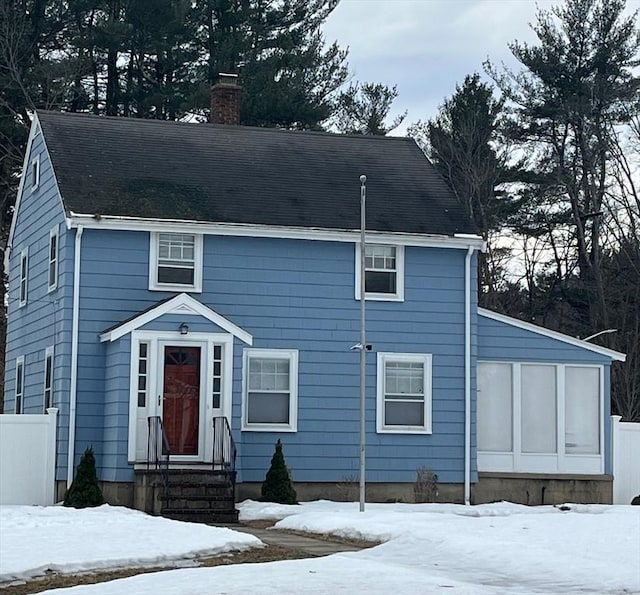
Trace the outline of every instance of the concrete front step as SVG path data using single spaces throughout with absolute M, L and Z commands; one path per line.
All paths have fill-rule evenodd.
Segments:
M 238 523 L 238 512 L 235 508 L 224 510 L 214 510 L 207 508 L 163 508 L 161 514 L 163 517 L 175 520 L 200 523 Z
M 217 499 L 211 498 L 204 499 L 200 498 L 186 498 L 170 495 L 167 499 L 163 499 L 163 510 L 168 509 L 177 509 L 213 510 L 217 511 L 224 510 L 232 510 L 236 507 L 234 500 L 229 498 L 221 498 Z

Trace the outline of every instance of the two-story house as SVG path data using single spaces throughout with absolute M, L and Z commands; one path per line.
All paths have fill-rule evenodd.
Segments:
M 368 499 L 411 498 L 417 469 L 425 466 L 437 473 L 441 500 L 479 502 L 502 498 L 532 503 L 572 500 L 607 502 L 611 499 L 609 432 L 610 367 L 622 354 L 477 307 L 476 259 L 483 244 L 456 199 L 411 139 L 338 135 L 213 124 L 192 124 L 39 111 L 34 117 L 6 258 L 9 286 L 5 412 L 40 413 L 50 405 L 60 408 L 57 456 L 59 493 L 70 481 L 84 448 L 93 446 L 105 495 L 109 501 L 151 509 L 149 493 L 159 460 L 173 473 L 236 470 L 238 497 L 256 497 L 279 438 L 301 499 L 335 496 L 336 485 L 359 472 L 360 381 L 358 352 L 351 349 L 360 334 L 360 175 L 367 175 L 365 282 L 367 312 L 366 423 Z

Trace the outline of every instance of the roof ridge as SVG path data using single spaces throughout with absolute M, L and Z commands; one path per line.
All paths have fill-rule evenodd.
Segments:
M 343 133 L 321 130 L 300 130 L 276 127 L 239 125 L 217 124 L 206 122 L 188 122 L 177 120 L 164 120 L 149 118 L 139 118 L 123 116 L 99 115 L 87 112 L 74 112 L 37 109 L 37 114 L 88 119 L 140 123 L 144 125 L 156 124 L 183 126 L 206 125 L 214 129 L 231 130 L 236 129 L 268 133 L 285 133 L 301 135 L 311 135 L 338 138 L 349 138 L 367 140 L 401 141 L 415 143 L 411 137 L 403 136 L 370 135 L 353 133 Z

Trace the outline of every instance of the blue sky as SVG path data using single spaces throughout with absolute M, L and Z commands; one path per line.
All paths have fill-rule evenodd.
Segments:
M 431 0 L 342 0 L 323 27 L 327 43 L 337 40 L 342 47 L 349 47 L 349 62 L 355 80 L 397 85 L 399 94 L 394 106 L 396 112 L 409 111 L 406 120 L 396 133 L 403 133 L 409 123 L 433 117 L 442 101 L 454 92 L 456 84 L 462 82 L 466 74 L 483 71 L 482 62 L 489 57 L 496 64 L 503 62 L 509 66 L 518 66 L 508 50 L 508 44 L 514 40 L 531 42 L 536 39 L 528 24 L 535 21 L 537 7 L 546 10 L 559 3 L 553 0 Z M 627 0 L 628 12 L 640 8 L 640 0 Z

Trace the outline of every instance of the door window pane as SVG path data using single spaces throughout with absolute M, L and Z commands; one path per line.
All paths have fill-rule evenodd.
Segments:
M 522 453 L 557 453 L 557 445 L 556 366 L 540 365 L 521 365 L 521 413 Z
M 513 452 L 513 439 L 512 422 L 513 418 L 512 395 L 512 365 L 499 363 L 479 363 L 478 368 L 478 407 L 477 411 L 478 427 L 478 450 L 496 452 Z
M 565 376 L 565 453 L 570 454 L 599 454 L 600 450 L 599 440 L 600 436 L 599 418 L 600 414 L 600 373 L 598 368 L 567 366 Z

